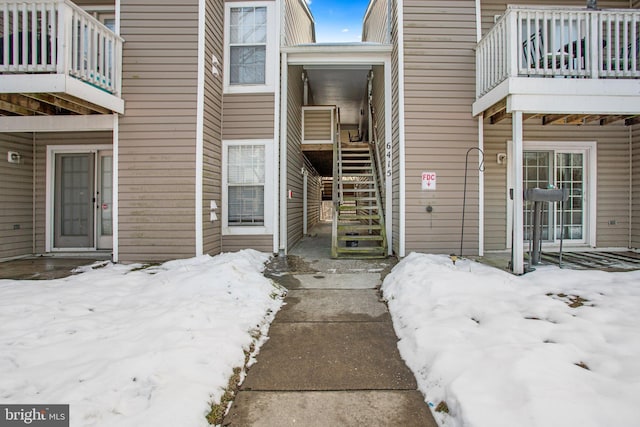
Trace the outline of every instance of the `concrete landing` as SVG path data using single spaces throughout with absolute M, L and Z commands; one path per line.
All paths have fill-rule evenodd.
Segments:
M 223 422 L 225 426 L 263 426 L 267 427 L 296 426 L 416 426 L 437 427 L 422 394 L 417 389 L 415 378 L 402 359 L 397 348 L 397 339 L 386 305 L 379 300 L 378 290 L 383 276 L 395 263 L 395 259 L 373 260 L 333 260 L 329 258 L 330 227 L 323 225 L 299 244 L 289 256 L 274 259 L 265 272 L 268 277 L 289 289 L 284 306 L 277 315 L 269 331 L 269 339 L 261 348 L 255 364 L 249 368 L 246 378 Z
M 416 390 L 415 378 L 400 357 L 396 346 L 397 338 L 389 322 L 346 322 L 342 323 L 273 323 L 269 332 L 270 340 L 261 348 L 257 363 L 251 368 L 241 390 L 279 390 Z
M 336 392 L 243 392 L 239 394 L 228 416 L 229 425 L 238 426 L 284 427 L 295 426 L 313 427 L 342 426 L 359 426 L 376 427 L 391 426 L 414 427 L 436 427 L 431 414 L 427 411 L 421 393 L 414 391 L 338 391 Z

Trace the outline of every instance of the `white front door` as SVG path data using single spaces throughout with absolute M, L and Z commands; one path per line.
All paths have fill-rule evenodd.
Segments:
M 113 245 L 112 236 L 113 192 L 113 155 L 111 150 L 93 150 L 77 152 L 66 150 L 53 153 L 53 245 L 53 249 L 111 249 Z

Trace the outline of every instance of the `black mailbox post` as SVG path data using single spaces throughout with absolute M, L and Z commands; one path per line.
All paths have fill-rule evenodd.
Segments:
M 536 265 L 540 263 L 541 249 L 542 216 L 543 203 L 554 202 L 566 202 L 569 197 L 569 192 L 567 188 L 556 189 L 554 188 L 548 189 L 535 188 L 525 190 L 524 195 L 524 200 L 533 202 L 533 245 L 531 257 L 531 264 Z M 563 224 L 561 224 L 561 233 L 560 237 L 561 241 L 560 251 L 562 250 Z M 561 220 L 563 219 L 563 215 L 561 215 Z

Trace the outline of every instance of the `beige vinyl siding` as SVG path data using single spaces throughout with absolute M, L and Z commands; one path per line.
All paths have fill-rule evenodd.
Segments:
M 33 253 L 33 151 L 32 135 L 24 133 L 18 134 L 2 133 L 0 137 L 0 186 L 0 260 L 29 254 Z M 17 152 L 21 157 L 20 163 L 12 164 L 7 161 L 9 151 Z
M 322 189 L 321 178 L 319 175 L 310 173 L 308 177 L 307 189 L 307 226 L 309 230 L 320 221 Z
M 36 133 L 36 169 L 35 173 L 36 191 L 36 253 L 44 253 L 46 247 L 45 243 L 46 233 L 46 182 L 47 178 L 46 173 L 47 151 L 47 146 L 66 145 L 73 146 L 77 145 L 79 150 L 83 150 L 85 145 L 112 145 L 113 141 L 113 134 L 110 130 L 100 132 L 70 132 Z
M 416 0 L 405 0 L 404 5 L 405 148 L 406 166 L 406 251 L 421 251 L 441 253 L 459 252 L 465 154 L 469 148 L 478 146 L 477 122 L 471 115 L 471 107 L 475 94 L 475 60 L 473 52 L 475 45 L 475 1 L 427 2 Z M 478 252 L 478 167 L 477 152 L 473 152 L 469 159 L 469 171 L 465 225 L 465 253 L 470 255 Z M 437 191 L 421 191 L 421 174 L 425 171 L 437 172 Z M 425 213 L 427 205 L 433 206 L 433 214 Z
M 287 190 L 292 191 L 293 196 L 287 200 L 287 248 L 289 249 L 303 237 L 303 176 L 300 171 L 304 165 L 303 156 L 301 149 L 301 135 L 302 131 L 301 112 L 303 97 L 303 84 L 302 77 L 303 70 L 301 66 L 289 66 L 288 73 L 288 99 L 287 108 L 288 112 L 287 129 Z
M 273 93 L 254 93 L 252 94 L 225 94 L 223 97 L 223 139 L 227 140 L 240 139 L 274 139 L 274 108 L 275 98 Z
M 220 75 L 216 76 L 209 72 L 209 64 L 205 64 L 204 122 L 203 137 L 203 199 L 202 203 L 203 213 L 203 252 L 214 255 L 222 251 L 221 228 L 221 214 L 222 210 L 221 199 L 221 168 L 222 98 L 222 80 Z M 205 61 L 210 60 L 213 54 L 221 63 L 223 55 L 223 25 L 224 9 L 221 2 L 214 0 L 207 0 L 205 14 Z M 215 201 L 218 207 L 217 211 L 218 221 L 210 222 L 210 211 L 211 201 Z
M 389 39 L 388 22 L 387 18 L 388 14 L 388 0 L 371 0 L 370 5 L 370 11 L 363 24 L 362 40 L 366 42 L 385 43 L 389 43 Z
M 305 110 L 304 115 L 304 141 L 325 141 L 330 142 L 332 139 L 332 110 L 328 109 L 316 110 L 311 109 L 309 110 Z M 301 110 L 299 109 L 296 113 L 297 117 L 301 115 Z
M 283 44 L 287 46 L 310 43 L 315 42 L 314 25 L 313 20 L 308 11 L 308 7 L 304 0 L 285 0 L 285 36 Z
M 273 235 L 227 235 L 222 237 L 223 252 L 234 252 L 246 249 L 252 249 L 270 254 L 273 253 Z
M 640 126 L 634 126 L 632 130 L 632 168 L 633 173 L 632 186 L 632 202 L 633 200 L 632 215 L 631 240 L 630 246 L 637 249 L 640 248 Z
M 399 54 L 398 33 L 399 29 L 398 24 L 398 5 L 397 0 L 392 0 L 391 33 L 392 53 L 391 57 L 392 89 L 391 97 L 392 101 L 392 216 L 392 248 L 394 253 L 399 254 L 400 234 L 400 171 L 399 165 L 400 153 L 399 149 L 400 145 L 399 110 L 399 86 L 398 82 L 400 69 L 399 58 Z
M 121 35 L 126 41 L 123 48 L 123 97 L 126 103 L 126 113 L 119 121 L 119 251 L 121 261 L 159 261 L 171 258 L 188 257 L 195 255 L 195 169 L 198 20 L 198 0 L 159 3 L 151 0 L 126 0 L 121 3 Z
M 596 246 L 601 247 L 627 247 L 629 230 L 629 180 L 630 174 L 629 145 L 629 131 L 621 124 L 605 126 L 592 125 L 586 126 L 542 126 L 539 120 L 530 119 L 524 122 L 524 141 L 531 141 L 576 141 L 580 142 L 597 141 L 597 193 Z M 500 250 L 506 248 L 506 208 L 506 186 L 507 164 L 499 165 L 495 160 L 498 152 L 507 152 L 507 141 L 511 139 L 511 128 L 510 119 L 498 124 L 485 126 L 485 249 L 490 250 Z

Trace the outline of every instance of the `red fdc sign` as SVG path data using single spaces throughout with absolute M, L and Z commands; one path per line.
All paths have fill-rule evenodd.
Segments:
M 435 190 L 436 188 L 436 172 L 423 172 L 422 175 L 421 180 L 422 186 L 422 190 Z

